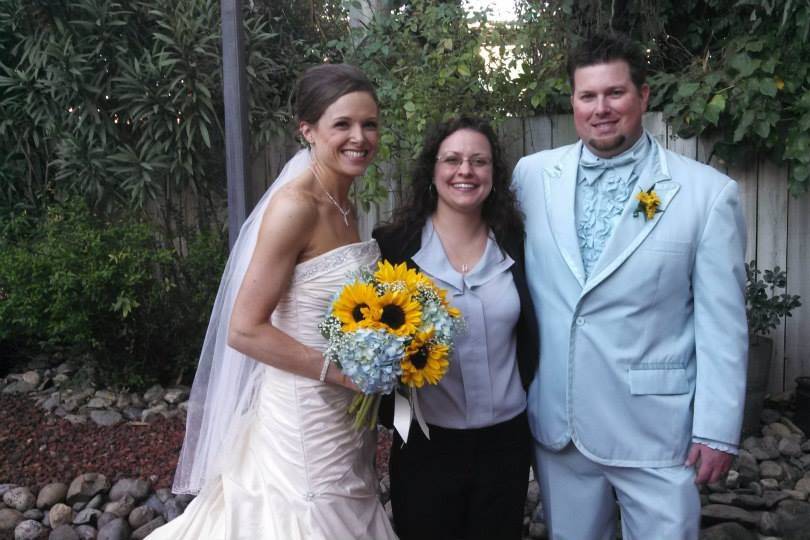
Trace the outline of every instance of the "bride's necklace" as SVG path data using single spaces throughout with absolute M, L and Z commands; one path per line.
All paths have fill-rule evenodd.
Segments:
M 324 186 L 316 170 L 312 167 L 309 167 L 318 183 L 329 199 L 333 204 L 339 211 L 342 216 L 344 222 L 347 228 L 349 227 L 348 216 L 351 211 L 351 206 L 344 209 Z

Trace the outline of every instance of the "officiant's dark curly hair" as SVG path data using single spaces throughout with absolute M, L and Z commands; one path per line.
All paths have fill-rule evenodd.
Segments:
M 467 129 L 480 133 L 486 137 L 491 147 L 493 163 L 492 178 L 493 190 L 483 203 L 482 210 L 482 217 L 494 234 L 497 241 L 504 248 L 506 239 L 523 238 L 523 217 L 519 209 L 515 194 L 511 187 L 511 178 L 497 136 L 489 123 L 482 119 L 469 116 L 462 116 L 445 121 L 427 129 L 422 149 L 417 158 L 412 172 L 411 181 L 401 205 L 396 211 L 392 221 L 385 227 L 401 238 L 405 238 L 404 232 L 408 231 L 410 235 L 421 234 L 421 230 L 427 219 L 435 212 L 437 205 L 437 197 L 433 182 L 434 170 L 440 145 L 447 137 L 460 130 Z

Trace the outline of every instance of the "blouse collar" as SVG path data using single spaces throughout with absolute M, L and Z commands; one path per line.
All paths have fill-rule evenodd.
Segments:
M 438 234 L 433 226 L 432 219 L 427 219 L 422 231 L 420 250 L 411 258 L 420 268 L 432 276 L 444 282 L 461 294 L 466 288 L 472 288 L 482 285 L 501 273 L 507 270 L 514 264 L 514 260 L 507 254 L 501 250 L 496 241 L 493 232 L 489 231 L 485 252 L 472 269 L 464 275 L 453 268 L 447 256 Z

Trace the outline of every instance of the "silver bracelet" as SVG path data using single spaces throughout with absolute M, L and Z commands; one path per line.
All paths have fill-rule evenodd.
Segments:
M 331 358 L 324 356 L 324 359 L 322 369 L 320 374 L 319 379 L 321 382 L 325 382 L 326 376 L 331 360 Z

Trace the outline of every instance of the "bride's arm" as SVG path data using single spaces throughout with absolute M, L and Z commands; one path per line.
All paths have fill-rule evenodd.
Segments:
M 300 254 L 307 248 L 318 220 L 318 209 L 302 194 L 287 190 L 277 194 L 265 212 L 259 233 L 256 246 L 235 302 L 229 327 L 228 344 L 235 349 L 255 359 L 277 368 L 313 379 L 319 379 L 324 361 L 322 353 L 301 343 L 271 324 L 270 317 L 288 285 Z M 326 382 L 357 390 L 355 384 L 335 366 L 330 365 L 326 375 Z

